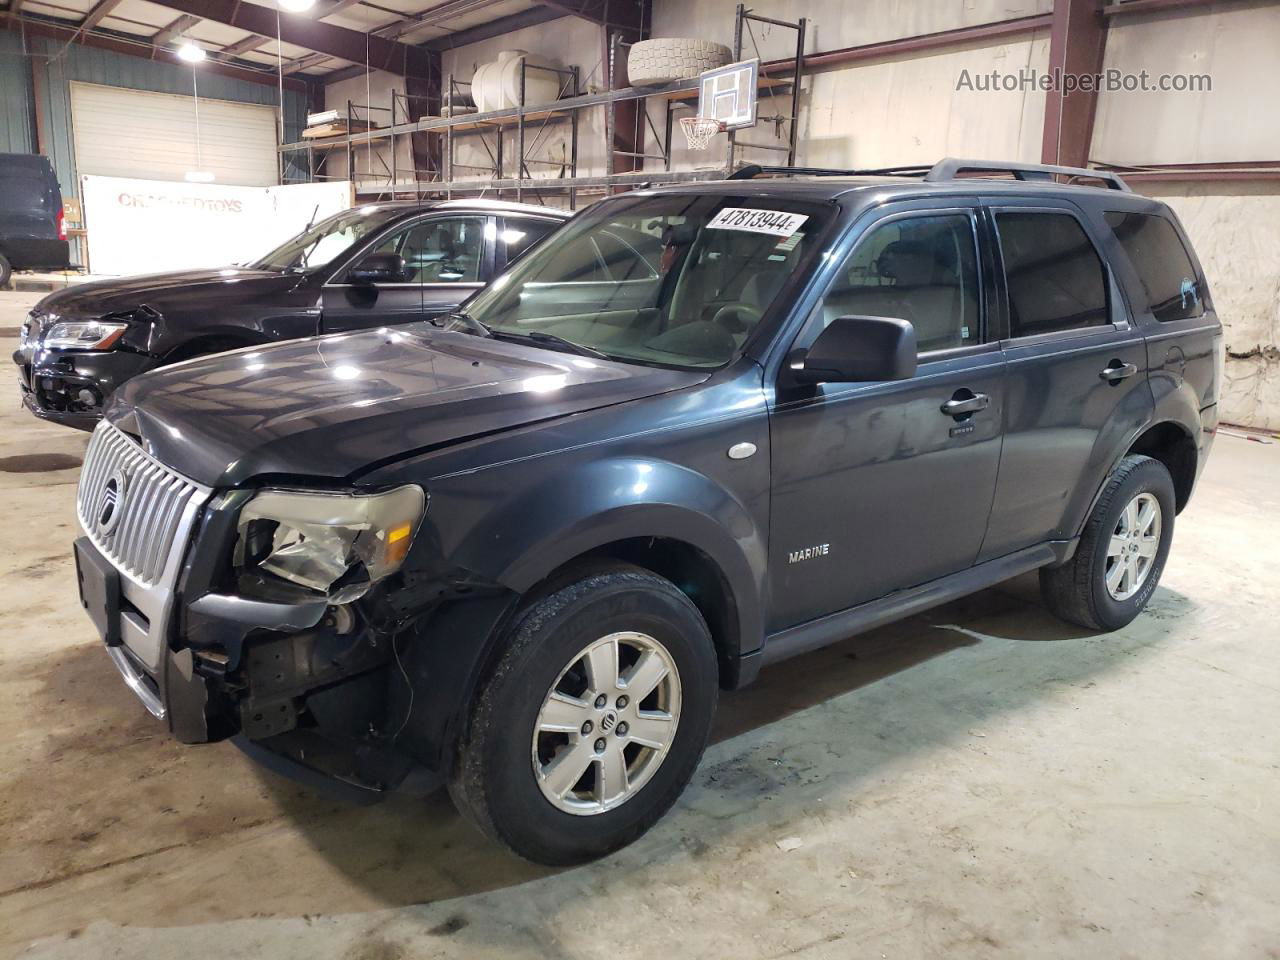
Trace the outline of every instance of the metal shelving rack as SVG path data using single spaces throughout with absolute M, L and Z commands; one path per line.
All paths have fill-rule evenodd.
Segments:
M 730 130 L 723 162 L 707 169 L 672 171 L 671 162 L 675 109 L 697 99 L 699 88 L 697 77 L 662 87 L 631 87 L 584 94 L 579 68 L 552 68 L 522 64 L 519 96 L 523 103 L 526 70 L 550 70 L 565 79 L 561 89 L 569 94 L 551 103 L 511 107 L 503 110 L 399 121 L 398 98 L 406 101 L 404 116 L 408 118 L 408 94 L 393 94 L 390 125 L 365 131 L 349 131 L 346 136 L 280 145 L 281 154 L 305 150 L 310 179 L 341 179 L 316 174 L 315 152 L 346 149 L 348 174 L 353 173 L 355 150 L 389 139 L 392 148 L 386 196 L 463 195 L 512 193 L 521 201 L 527 192 L 539 199 L 546 193 L 564 193 L 573 208 L 579 192 L 662 183 L 720 179 L 733 171 L 738 150 L 745 148 L 785 151 L 789 164 L 794 163 L 798 126 L 799 94 L 804 67 L 805 18 L 793 23 L 754 15 L 738 4 L 735 19 L 735 56 L 742 59 L 744 35 L 754 21 L 797 31 L 796 55 L 787 76 L 759 75 L 763 95 L 790 94 L 790 115 L 772 119 L 788 124 L 787 145 L 743 143 Z M 443 137 L 442 170 L 412 171 L 415 179 L 402 185 L 398 180 L 396 138 L 417 133 Z M 616 104 L 637 100 L 658 153 L 616 151 L 613 146 Z M 581 111 L 604 106 L 604 175 L 579 175 L 579 128 Z M 567 164 L 532 157 L 526 133 L 535 127 L 538 139 L 551 124 L 570 123 L 570 154 Z M 455 148 L 459 137 L 478 135 L 492 163 L 475 169 L 490 173 L 490 179 L 458 178 Z M 622 50 L 629 46 L 617 33 L 610 35 L 606 88 L 612 88 Z M 662 170 L 614 171 L 618 156 L 663 162 Z M 448 76 L 444 103 L 452 105 L 470 83 Z M 662 131 L 656 129 L 647 106 L 648 100 L 662 100 L 665 120 Z M 509 170 L 504 147 L 506 132 L 515 129 L 515 170 Z M 548 164 L 563 168 L 560 176 L 534 178 L 529 167 Z M 349 118 L 356 106 L 348 102 Z

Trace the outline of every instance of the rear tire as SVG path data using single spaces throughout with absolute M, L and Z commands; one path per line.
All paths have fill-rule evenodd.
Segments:
M 505 647 L 474 700 L 449 787 L 455 806 L 487 835 L 528 860 L 547 865 L 571 865 L 604 856 L 638 839 L 671 807 L 689 781 L 706 746 L 717 697 L 717 659 L 710 633 L 696 606 L 669 581 L 636 567 L 613 568 L 583 575 L 530 603 L 520 612 L 505 638 Z
M 12 276 L 12 266 L 9 260 L 2 254 L 0 254 L 0 288 L 6 288 Z
M 1175 513 L 1174 485 L 1166 467 L 1158 461 L 1142 455 L 1127 455 L 1107 483 L 1086 524 L 1073 559 L 1061 567 L 1040 569 L 1041 594 L 1047 607 L 1059 618 L 1091 630 L 1112 631 L 1129 624 L 1145 607 L 1159 582 L 1171 544 Z

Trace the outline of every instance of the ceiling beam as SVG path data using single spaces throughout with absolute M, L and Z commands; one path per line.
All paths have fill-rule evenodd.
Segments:
M 371 67 L 390 71 L 399 75 L 425 76 L 429 68 L 429 54 L 423 49 L 373 34 L 367 34 L 295 15 L 280 14 L 268 8 L 232 0 L 163 0 L 163 5 L 180 12 L 196 15 L 203 19 L 242 29 L 269 39 L 276 39 L 278 22 L 281 41 L 332 57 L 360 63 L 368 62 Z
M 183 15 L 173 21 L 150 37 L 150 42 L 155 46 L 163 48 L 190 28 L 201 22 L 201 18 L 194 15 Z
M 568 15 L 562 10 L 549 5 L 539 5 L 493 21 L 468 28 L 426 41 L 423 45 L 430 50 L 443 51 L 482 41 L 527 27 L 539 25 Z
M 85 31 L 93 29 L 104 19 L 120 4 L 123 0 L 98 0 L 91 8 L 77 26 L 79 30 Z M 11 12 L 15 12 L 17 7 L 11 7 Z
M 240 40 L 223 47 L 220 52 L 229 56 L 237 56 L 258 48 L 267 43 L 269 38 L 254 34 L 250 34 Z
M 143 59 L 158 59 L 158 54 L 164 54 L 167 60 L 172 52 L 154 47 L 148 37 L 130 41 L 118 36 L 99 32 L 81 32 L 78 27 L 63 26 L 25 16 L 15 16 L 9 11 L 0 12 L 0 28 L 27 35 L 47 37 L 65 43 L 76 42 L 82 45 L 111 51 Z M 201 64 L 200 70 L 275 87 L 278 81 L 275 72 L 258 71 L 210 59 Z M 305 82 L 295 78 L 286 78 L 283 85 L 290 90 L 306 90 Z

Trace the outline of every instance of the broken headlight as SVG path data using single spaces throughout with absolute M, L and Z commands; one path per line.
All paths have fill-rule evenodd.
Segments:
M 42 338 L 42 346 L 47 349 L 108 350 L 117 342 L 127 329 L 127 322 L 95 321 L 80 322 L 61 321 L 49 326 Z
M 404 561 L 424 511 L 426 498 L 421 487 L 411 484 L 381 493 L 337 493 L 268 489 L 257 494 L 240 511 L 234 561 L 238 574 L 267 574 L 324 595 L 334 603 L 346 603 L 358 598 L 375 582 L 397 571 Z

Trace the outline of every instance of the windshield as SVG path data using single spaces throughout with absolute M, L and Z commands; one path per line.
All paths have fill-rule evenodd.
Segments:
M 527 337 L 548 345 L 556 338 L 619 359 L 686 367 L 718 367 L 733 359 L 789 277 L 805 259 L 831 214 L 828 206 L 770 198 L 681 194 L 611 199 L 567 225 L 553 239 L 537 248 L 467 304 L 466 313 L 499 336 Z
M 250 265 L 258 269 L 282 271 L 293 269 L 306 270 L 325 266 L 366 236 L 379 229 L 396 215 L 396 210 L 387 207 L 365 206 L 341 212 L 317 223 Z

